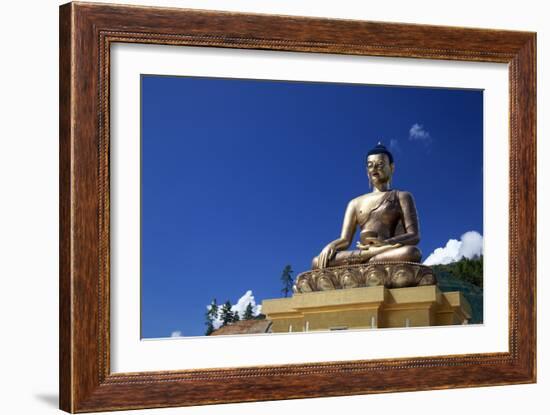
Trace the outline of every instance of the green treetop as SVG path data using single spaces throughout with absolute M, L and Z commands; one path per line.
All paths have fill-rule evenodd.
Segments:
M 292 275 L 293 271 L 291 267 L 291 265 L 286 265 L 283 270 L 281 277 L 281 280 L 283 284 L 282 292 L 286 298 L 292 291 L 293 283 L 293 279 Z

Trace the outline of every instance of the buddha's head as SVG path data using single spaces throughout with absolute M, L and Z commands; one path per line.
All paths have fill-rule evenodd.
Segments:
M 394 171 L 394 161 L 391 153 L 380 141 L 373 149 L 368 152 L 366 159 L 367 174 L 372 185 L 378 189 L 386 188 L 390 185 L 392 176 Z

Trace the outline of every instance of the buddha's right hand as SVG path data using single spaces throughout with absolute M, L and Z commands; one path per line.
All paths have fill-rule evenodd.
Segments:
M 319 257 L 318 264 L 320 269 L 326 268 L 330 260 L 334 255 L 336 251 L 336 249 L 333 243 L 329 243 L 320 253 L 318 259 Z

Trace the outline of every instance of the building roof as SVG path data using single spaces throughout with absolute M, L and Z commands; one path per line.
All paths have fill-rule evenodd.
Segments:
M 220 335 L 252 334 L 265 333 L 270 333 L 272 324 L 271 320 L 262 319 L 260 320 L 253 319 L 251 320 L 244 320 L 229 324 L 225 326 L 221 327 L 217 330 L 210 334 L 211 336 Z

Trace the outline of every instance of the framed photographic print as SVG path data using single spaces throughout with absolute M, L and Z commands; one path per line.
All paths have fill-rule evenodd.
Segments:
M 68 413 L 496 385 L 535 382 L 536 140 L 536 38 L 535 33 L 98 4 L 70 3 L 60 7 L 60 407 Z

